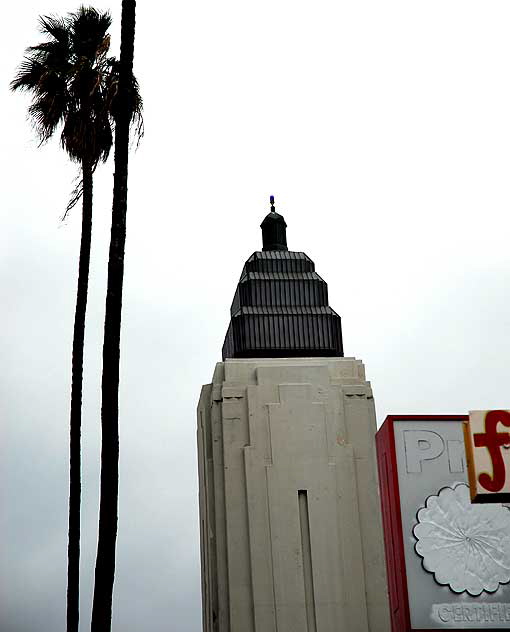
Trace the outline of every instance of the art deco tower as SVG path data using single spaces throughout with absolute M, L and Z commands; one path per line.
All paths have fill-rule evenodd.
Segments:
M 231 319 L 223 348 L 223 362 L 216 364 L 212 383 L 203 387 L 198 407 L 198 443 L 203 616 L 203 632 L 386 632 L 390 630 L 386 576 L 375 457 L 375 413 L 372 392 L 361 361 L 343 357 L 340 317 L 328 306 L 327 285 L 315 271 L 314 263 L 306 254 L 287 250 L 285 218 L 275 212 L 272 198 L 271 211 L 262 223 L 263 249 L 246 260 L 231 308 Z

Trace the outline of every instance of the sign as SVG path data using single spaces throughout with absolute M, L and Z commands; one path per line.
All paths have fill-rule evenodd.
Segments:
M 469 423 L 465 423 L 464 432 L 471 498 L 472 503 L 510 502 L 510 411 L 504 410 L 492 410 L 490 411 L 471 411 L 469 415 Z
M 376 436 L 383 522 L 393 632 L 410 632 L 436 630 L 510 630 L 510 510 L 500 502 L 487 505 L 471 503 L 464 440 L 464 427 L 468 421 L 467 415 L 439 416 L 388 416 Z

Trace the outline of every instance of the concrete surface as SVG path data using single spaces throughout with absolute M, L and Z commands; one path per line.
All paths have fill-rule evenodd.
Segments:
M 212 384 L 203 387 L 198 407 L 198 440 L 203 619 L 203 632 L 390 632 L 386 576 L 375 455 L 375 411 L 370 383 L 365 380 L 363 363 L 352 358 L 229 359 L 216 365 Z

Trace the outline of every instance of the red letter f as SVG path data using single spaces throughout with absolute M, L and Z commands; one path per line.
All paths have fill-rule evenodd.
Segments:
M 481 473 L 478 478 L 480 484 L 489 491 L 494 492 L 500 491 L 504 485 L 506 476 L 504 463 L 501 451 L 501 446 L 510 442 L 510 432 L 498 433 L 496 430 L 499 421 L 505 426 L 510 427 L 510 412 L 502 410 L 494 410 L 487 413 L 485 420 L 485 433 L 476 433 L 473 435 L 475 447 L 486 447 L 492 460 L 493 474 L 492 478 L 488 473 Z

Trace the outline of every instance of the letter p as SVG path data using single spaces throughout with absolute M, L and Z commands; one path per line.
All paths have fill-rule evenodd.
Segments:
M 418 473 L 422 472 L 422 462 L 426 460 L 433 460 L 437 458 L 444 452 L 445 446 L 442 437 L 437 433 L 432 431 L 418 430 L 404 430 L 404 443 L 406 459 L 406 469 L 408 473 Z

